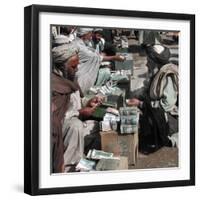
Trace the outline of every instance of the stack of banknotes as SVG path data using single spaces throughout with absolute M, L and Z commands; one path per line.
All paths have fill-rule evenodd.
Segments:
M 102 159 L 105 158 L 103 159 L 112 158 L 113 157 L 113 153 L 111 153 L 99 150 L 93 149 L 91 151 L 90 149 L 86 157 L 89 159 L 98 160 Z
M 120 133 L 123 134 L 129 134 L 137 132 L 138 128 L 139 114 L 137 107 L 121 107 L 119 111 L 120 113 Z
M 85 158 L 82 158 L 76 166 L 76 170 L 78 171 L 85 172 L 96 171 L 109 170 L 128 169 L 128 162 L 127 157 L 115 157 L 113 153 L 111 153 L 99 150 L 93 149 L 91 150 L 90 150 Z
M 81 159 L 77 165 L 76 168 L 76 170 L 85 171 L 94 171 L 95 170 L 96 162 L 94 161 L 83 158 L 81 158 Z

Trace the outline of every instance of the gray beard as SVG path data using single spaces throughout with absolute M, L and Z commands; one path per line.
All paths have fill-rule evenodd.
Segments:
M 68 71 L 63 70 L 63 76 L 64 78 L 69 80 L 73 82 L 75 81 L 75 76 L 71 76 L 66 72 Z
M 83 41 L 85 45 L 91 47 L 91 41 L 89 40 L 85 40 Z

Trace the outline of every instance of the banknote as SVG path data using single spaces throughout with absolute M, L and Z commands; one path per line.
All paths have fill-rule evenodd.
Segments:
M 110 120 L 105 120 L 100 122 L 100 127 L 101 131 L 108 131 L 112 130 L 111 123 L 110 125 Z
M 106 121 L 120 121 L 120 116 L 110 113 L 106 113 L 104 116 L 103 120 Z
M 121 124 L 132 125 L 137 125 L 138 123 L 138 116 L 136 115 L 131 115 L 127 116 L 121 116 Z
M 136 107 L 121 107 L 119 111 L 120 111 L 120 115 L 122 116 L 123 115 L 127 116 L 130 115 L 137 115 L 138 111 L 138 108 Z
M 89 171 L 94 170 L 96 163 L 95 161 L 89 160 L 82 158 L 81 159 L 77 165 L 76 168 L 78 170 L 85 171 Z
M 113 153 L 111 153 L 99 150 L 93 149 L 94 150 L 90 150 L 87 155 L 87 158 L 90 159 L 98 160 L 103 158 L 107 159 L 105 158 L 112 158 L 113 157 Z
M 117 170 L 119 167 L 120 162 L 120 158 L 118 157 L 112 157 L 114 158 L 110 158 L 104 159 L 104 158 L 100 160 L 99 161 L 96 166 L 96 170 L 98 171 L 109 170 Z
M 138 126 L 136 125 L 120 125 L 120 133 L 123 134 L 129 134 L 134 133 L 138 131 Z

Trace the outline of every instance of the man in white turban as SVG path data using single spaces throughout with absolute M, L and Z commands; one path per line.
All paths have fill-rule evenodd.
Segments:
M 64 115 L 62 122 L 62 133 L 64 148 L 64 164 L 66 173 L 70 168 L 71 166 L 77 164 L 83 156 L 84 148 L 84 137 L 90 134 L 95 133 L 99 130 L 98 127 L 98 123 L 95 121 L 89 120 L 91 121 L 82 121 L 79 119 L 90 117 L 94 112 L 97 106 L 101 105 L 102 98 L 98 97 L 94 97 L 87 102 L 85 107 L 82 107 L 80 87 L 76 81 L 76 73 L 78 69 L 79 58 L 77 54 L 77 49 L 71 44 L 66 44 L 53 48 L 52 52 L 54 65 L 55 67 L 54 72 L 54 78 L 57 76 L 57 83 L 62 81 L 67 80 L 68 85 L 70 85 L 73 91 L 70 95 L 70 99 L 67 107 L 67 111 Z M 58 95 L 64 90 L 61 86 L 56 92 L 56 95 Z

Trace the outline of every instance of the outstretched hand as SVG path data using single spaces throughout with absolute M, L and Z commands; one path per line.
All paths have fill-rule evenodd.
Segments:
M 121 55 L 116 55 L 115 57 L 115 61 L 119 61 L 122 62 L 126 60 L 126 57 Z

